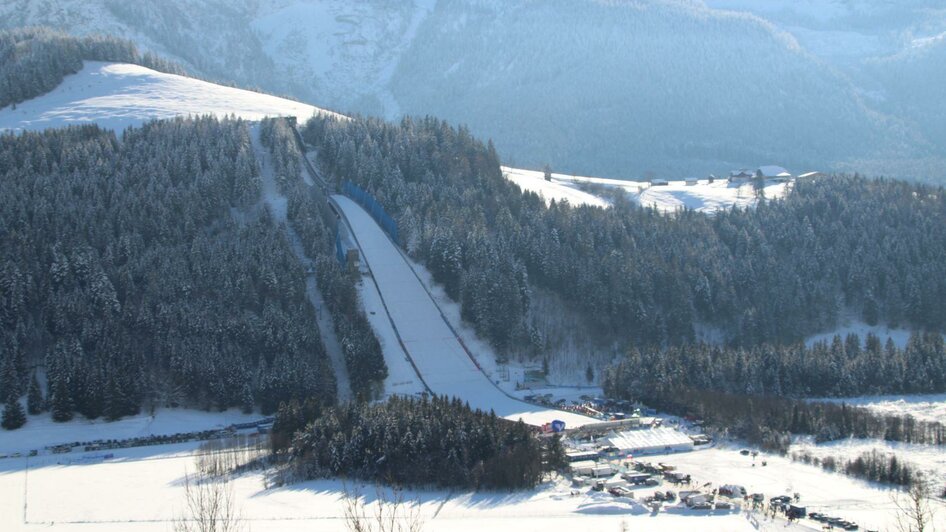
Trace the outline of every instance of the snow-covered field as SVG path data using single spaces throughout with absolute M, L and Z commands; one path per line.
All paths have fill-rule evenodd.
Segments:
M 198 445 L 192 443 L 114 451 L 114 458 L 103 459 L 101 452 L 0 460 L 0 530 L 11 531 L 45 528 L 55 525 L 56 530 L 170 530 L 170 520 L 181 513 L 184 499 L 183 476 L 195 470 L 193 454 Z M 818 530 L 811 520 L 794 526 L 756 514 L 756 527 L 741 513 L 701 512 L 668 507 L 655 516 L 635 503 L 583 488 L 577 490 L 560 477 L 533 490 L 514 493 L 421 490 L 404 492 L 405 499 L 418 505 L 425 531 L 519 530 L 523 531 L 622 530 L 660 531 L 675 530 L 726 531 L 775 530 Z M 894 508 L 891 490 L 775 456 L 742 457 L 736 448 L 724 447 L 654 458 L 674 465 L 681 471 L 692 475 L 696 485 L 711 483 L 710 488 L 728 483 L 743 485 L 747 490 L 771 496 L 798 493 L 809 511 L 820 511 L 858 522 L 863 529 L 893 530 Z M 346 530 L 343 515 L 345 489 L 359 492 L 370 505 L 376 501 L 376 486 L 330 479 L 269 488 L 265 474 L 252 471 L 233 480 L 235 503 L 253 531 L 284 530 Z M 634 490 L 638 499 L 652 492 L 652 487 Z
M 705 179 L 699 179 L 695 185 L 687 185 L 685 181 L 670 181 L 667 185 L 653 186 L 648 182 L 629 181 L 604 178 L 576 176 L 552 173 L 552 181 L 545 181 L 543 172 L 506 167 L 502 167 L 503 175 L 524 190 L 535 192 L 547 201 L 568 201 L 572 206 L 585 205 L 607 207 L 611 204 L 605 199 L 580 189 L 579 185 L 584 184 L 623 191 L 627 198 L 645 207 L 653 207 L 662 212 L 673 212 L 686 209 L 709 213 L 735 206 L 742 208 L 753 206 L 758 200 L 751 184 L 729 184 L 726 179 L 718 179 L 711 183 Z M 769 182 L 764 187 L 764 194 L 767 199 L 777 199 L 783 197 L 791 186 L 785 182 Z
M 937 421 L 941 423 L 946 422 L 946 394 L 920 394 L 918 395 L 891 395 L 817 399 L 820 401 L 839 402 L 865 407 L 880 414 L 899 415 L 910 415 L 919 420 L 926 421 Z
M 887 455 L 894 455 L 925 473 L 931 482 L 934 493 L 941 493 L 946 485 L 946 451 L 937 446 L 852 438 L 817 444 L 808 438 L 797 442 L 791 447 L 791 452 L 804 451 L 818 458 L 833 457 L 843 457 L 851 459 L 868 452 L 875 450 Z M 946 513 L 943 518 L 946 523 Z
M 554 200 L 559 203 L 566 201 L 573 206 L 587 205 L 606 208 L 610 206 L 609 202 L 604 199 L 579 189 L 575 186 L 575 182 L 562 174 L 552 173 L 552 181 L 545 181 L 544 172 L 503 167 L 502 170 L 506 178 L 517 185 L 524 191 L 534 192 L 541 197 L 548 203 Z
M 154 119 L 172 118 L 176 116 L 213 114 L 220 117 L 232 114 L 250 120 L 258 120 L 267 116 L 295 116 L 302 122 L 314 114 L 328 112 L 307 104 L 251 91 L 222 86 L 182 76 L 163 73 L 132 64 L 95 62 L 86 61 L 82 70 L 73 75 L 66 76 L 62 83 L 51 92 L 17 105 L 0 109 L 0 130 L 33 130 L 79 124 L 95 123 L 104 128 L 119 130 Z
M 436 394 L 457 396 L 469 402 L 472 407 L 495 411 L 498 415 L 511 419 L 522 419 L 529 424 L 543 424 L 559 418 L 572 427 L 595 420 L 581 415 L 537 407 L 510 397 L 491 381 L 467 353 L 442 316 L 439 309 L 403 256 L 367 212 L 347 197 L 335 195 L 333 199 L 343 213 L 354 235 L 396 328 L 412 360 L 419 370 L 426 385 Z M 397 339 L 386 338 L 384 343 L 389 344 Z
M 724 447 L 697 452 L 674 455 L 666 460 L 681 471 L 692 474 L 696 482 L 712 482 L 716 485 L 730 483 L 744 486 L 749 493 L 758 492 L 764 493 L 766 497 L 800 494 L 800 504 L 810 512 L 815 511 L 857 522 L 863 529 L 880 530 L 896 530 L 896 507 L 892 499 L 897 490 L 835 473 L 828 473 L 818 467 L 793 462 L 789 459 L 771 455 L 761 454 L 755 458 L 740 455 L 737 449 Z M 933 503 L 940 518 L 946 520 L 946 509 L 942 503 Z M 819 530 L 821 525 L 811 520 L 805 520 L 811 528 Z M 767 466 L 760 465 L 763 460 L 767 462 Z
M 231 409 L 223 412 L 182 409 L 167 409 L 161 408 L 155 410 L 154 415 L 147 413 L 122 418 L 116 421 L 108 422 L 103 419 L 88 420 L 78 415 L 71 421 L 63 423 L 53 422 L 49 413 L 28 417 L 28 423 L 21 428 L 13 431 L 0 430 L 0 453 L 9 454 L 17 452 L 23 453 L 33 449 L 41 449 L 45 446 L 98 439 L 125 439 L 157 435 L 163 435 L 225 428 L 233 424 L 253 421 L 264 417 L 258 413 L 246 415 L 237 409 Z
M 171 530 L 171 520 L 182 512 L 184 496 L 183 476 L 195 470 L 193 455 L 195 443 L 146 448 L 117 450 L 111 459 L 101 460 L 101 453 L 78 453 L 74 455 L 25 459 L 0 460 L 0 530 L 13 531 L 54 527 L 58 530 Z M 418 503 L 425 531 L 456 531 L 509 530 L 527 531 L 620 530 L 623 522 L 630 530 L 655 531 L 694 529 L 709 531 L 747 531 L 756 529 L 739 513 L 704 513 L 686 510 L 669 510 L 654 516 L 636 504 L 584 488 L 577 496 L 562 478 L 528 491 L 515 493 L 499 492 L 410 491 L 404 494 L 406 499 Z M 239 511 L 253 531 L 313 530 L 346 531 L 343 515 L 345 484 L 340 480 L 319 480 L 268 489 L 264 473 L 247 473 L 233 480 L 233 491 Z M 348 487 L 363 494 L 369 504 L 376 500 L 375 487 L 354 483 Z M 762 523 L 761 530 L 784 529 L 784 522 Z M 695 453 L 717 461 L 724 454 L 708 451 Z M 674 462 L 690 456 L 675 455 Z

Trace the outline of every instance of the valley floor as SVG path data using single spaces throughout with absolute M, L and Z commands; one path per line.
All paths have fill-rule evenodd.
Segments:
M 197 443 L 115 450 L 110 458 L 99 452 L 0 460 L 0 530 L 13 531 L 53 527 L 58 530 L 168 530 L 183 510 L 185 474 L 194 473 Z M 660 531 L 687 529 L 713 531 L 766 530 L 817 530 L 817 524 L 807 519 L 795 525 L 758 513 L 690 510 L 673 506 L 654 514 L 635 502 L 582 488 L 572 488 L 565 478 L 557 477 L 532 490 L 517 493 L 428 490 L 406 491 L 403 498 L 418 509 L 426 531 L 516 530 L 521 531 L 623 530 Z M 696 485 L 735 483 L 770 496 L 799 493 L 808 511 L 821 511 L 858 522 L 864 528 L 885 530 L 893 526 L 894 509 L 891 490 L 774 456 L 741 456 L 736 447 L 723 447 L 654 458 L 693 475 Z M 266 473 L 252 472 L 236 477 L 231 484 L 240 513 L 252 530 L 346 530 L 344 511 L 346 492 L 360 494 L 370 510 L 377 500 L 378 487 L 333 478 L 271 488 Z M 638 500 L 652 492 L 653 487 L 634 490 Z
M 102 459 L 102 453 L 79 453 L 67 455 L 0 460 L 0 529 L 5 531 L 28 530 L 52 527 L 58 530 L 168 530 L 183 510 L 185 473 L 193 473 L 196 443 L 114 451 L 112 458 Z M 548 482 L 534 490 L 519 493 L 422 491 L 405 492 L 405 499 L 418 503 L 425 531 L 508 530 L 572 530 L 576 527 L 592 527 L 597 530 L 620 530 L 622 521 L 635 530 L 668 530 L 695 526 L 694 517 L 700 516 L 698 528 L 711 531 L 753 530 L 745 516 L 735 513 L 708 515 L 686 510 L 652 516 L 640 506 L 619 501 L 607 493 L 591 492 L 573 496 L 567 483 L 562 479 Z M 376 500 L 376 487 L 357 483 L 348 485 L 341 480 L 321 480 L 267 489 L 267 475 L 255 472 L 236 477 L 232 485 L 237 505 L 252 530 L 346 530 L 343 515 L 345 490 L 361 492 L 369 505 Z

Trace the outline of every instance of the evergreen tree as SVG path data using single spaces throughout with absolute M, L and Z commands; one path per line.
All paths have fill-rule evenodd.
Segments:
M 27 410 L 30 415 L 37 415 L 45 411 L 46 407 L 42 392 L 37 378 L 36 371 L 34 371 L 31 376 L 27 393 Z
M 5 403 L 0 424 L 4 429 L 13 430 L 23 426 L 26 422 L 26 416 L 22 406 L 18 400 L 10 395 Z

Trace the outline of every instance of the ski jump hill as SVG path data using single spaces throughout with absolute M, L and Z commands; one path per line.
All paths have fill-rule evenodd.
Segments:
M 492 410 L 499 416 L 513 420 L 521 419 L 530 425 L 543 425 L 554 420 L 564 420 L 567 427 L 575 427 L 599 421 L 582 415 L 535 405 L 516 399 L 503 391 L 479 368 L 401 252 L 377 223 L 361 206 L 347 196 L 333 195 L 331 199 L 348 226 L 383 300 L 385 308 L 403 347 L 420 377 L 432 394 L 460 397 L 472 407 L 487 411 Z

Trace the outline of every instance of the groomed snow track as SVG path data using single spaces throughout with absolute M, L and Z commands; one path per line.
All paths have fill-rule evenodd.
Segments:
M 510 396 L 493 383 L 477 364 L 436 304 L 401 252 L 365 210 L 351 199 L 341 195 L 332 195 L 331 200 L 352 233 L 353 238 L 380 294 L 386 310 L 404 349 L 425 385 L 433 394 L 460 397 L 472 407 L 487 411 L 492 410 L 501 417 L 516 420 L 521 419 L 528 424 L 541 425 L 556 419 L 564 420 L 569 428 L 598 421 L 591 418 L 574 413 L 533 405 Z

